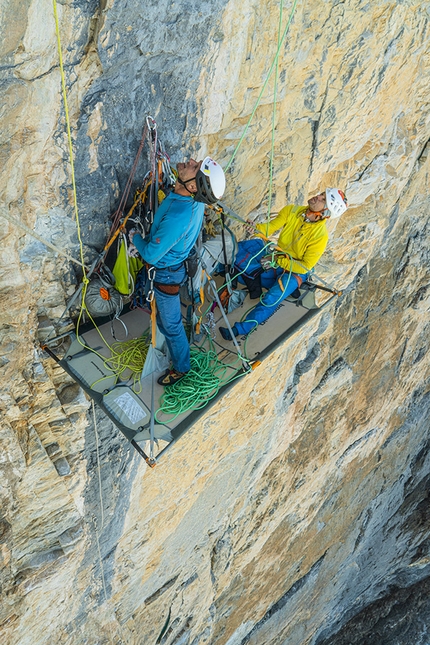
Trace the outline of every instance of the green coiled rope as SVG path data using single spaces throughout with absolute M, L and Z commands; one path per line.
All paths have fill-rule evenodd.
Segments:
M 142 390 L 140 378 L 149 349 L 149 342 L 148 337 L 144 335 L 140 338 L 127 341 L 122 341 L 114 343 L 110 346 L 112 352 L 112 356 L 105 360 L 105 365 L 111 369 L 119 378 L 128 370 L 132 371 L 133 383 L 133 389 L 137 394 Z
M 103 359 L 104 365 L 107 369 L 111 370 L 116 377 L 116 381 L 120 380 L 122 375 L 129 369 L 134 382 L 132 388 L 137 395 L 142 391 L 141 380 L 141 375 L 148 352 L 149 348 L 149 339 L 146 333 L 142 337 L 125 341 L 120 341 L 107 345 L 112 353 L 112 357 L 106 358 L 96 352 L 95 353 Z M 113 376 L 108 375 L 91 384 L 92 389 L 98 383 Z
M 169 421 L 173 421 L 181 414 L 202 408 L 212 399 L 216 397 L 221 387 L 242 376 L 244 373 L 241 367 L 234 368 L 234 364 L 227 365 L 219 361 L 215 350 L 212 345 L 209 350 L 191 347 L 190 354 L 191 370 L 177 383 L 165 389 L 160 401 L 161 405 L 154 416 L 159 423 L 161 414 L 169 416 Z M 231 369 L 235 370 L 233 376 L 228 376 L 227 372 Z

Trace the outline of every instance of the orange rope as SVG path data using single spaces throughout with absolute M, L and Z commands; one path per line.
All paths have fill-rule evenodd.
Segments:
M 113 234 L 106 244 L 104 248 L 104 252 L 107 252 L 120 233 L 124 231 L 126 223 L 133 213 L 136 207 L 140 201 L 143 203 L 146 197 L 147 192 L 148 188 L 151 184 L 151 181 L 148 181 L 144 189 L 140 192 L 138 194 L 130 210 L 124 219 L 122 223 L 118 228 Z

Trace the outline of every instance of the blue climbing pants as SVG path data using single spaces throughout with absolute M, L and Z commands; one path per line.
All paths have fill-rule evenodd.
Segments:
M 157 314 L 156 313 L 157 324 L 158 328 L 165 337 L 174 369 L 180 372 L 188 372 L 190 369 L 190 349 L 182 321 L 181 305 L 179 293 L 173 295 L 164 293 L 155 286 L 154 290 Z M 185 283 L 187 277 L 184 262 L 175 267 L 161 269 L 157 268 L 154 281 L 166 285 L 180 285 Z
M 295 275 L 291 274 L 280 267 L 276 269 L 271 269 L 261 274 L 261 281 L 262 287 L 269 290 L 260 298 L 260 301 L 253 310 L 248 313 L 244 321 L 235 323 L 235 326 L 240 335 L 246 335 L 258 325 L 264 323 L 270 316 L 274 314 L 279 304 L 298 288 L 300 282 Z M 301 274 L 302 281 L 306 280 L 307 274 Z

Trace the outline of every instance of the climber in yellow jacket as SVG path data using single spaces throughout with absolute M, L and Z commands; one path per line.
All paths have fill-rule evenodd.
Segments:
M 239 243 L 239 248 L 235 263 L 236 272 L 242 275 L 250 291 L 251 297 L 260 297 L 262 287 L 268 290 L 253 310 L 249 312 L 244 321 L 238 322 L 231 329 L 235 336 L 247 334 L 270 317 L 276 310 L 280 302 L 293 293 L 302 283 L 323 254 L 328 241 L 326 222 L 328 218 L 340 217 L 348 207 L 344 193 L 337 189 L 329 189 L 309 199 L 307 206 L 288 205 L 281 209 L 277 216 L 269 222 L 257 225 L 256 229 L 261 232 L 262 236 Z M 277 244 L 278 249 L 270 250 L 274 247 L 265 239 L 281 229 Z M 230 332 L 227 328 L 220 327 L 220 332 L 224 339 L 232 340 Z M 258 282 L 257 289 L 253 291 L 256 278 Z

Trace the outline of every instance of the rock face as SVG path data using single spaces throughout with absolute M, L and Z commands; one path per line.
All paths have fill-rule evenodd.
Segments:
M 374 603 L 352 619 L 339 633 L 325 642 L 331 645 L 363 645 L 374 642 L 383 643 L 387 645 L 398 643 L 428 643 L 428 630 L 430 611 L 429 578 L 405 589 L 396 589 L 388 596 Z
M 2 219 L 0 364 L 2 376 L 1 407 L 0 638 L 7 645 L 155 643 L 165 624 L 164 644 L 281 645 L 426 642 L 428 607 L 424 601 L 430 573 L 429 476 L 429 170 L 429 5 L 418 2 L 297 2 L 288 33 L 280 45 L 272 199 L 268 191 L 274 88 L 274 71 L 229 170 L 226 202 L 243 215 L 261 219 L 287 202 L 303 202 L 308 194 L 332 184 L 347 188 L 351 207 L 331 231 L 331 242 L 316 272 L 343 289 L 343 295 L 213 406 L 152 472 L 105 417 L 91 407 L 75 383 L 38 350 L 38 334 L 44 336 L 59 319 L 79 277 L 79 270 L 12 222 L 17 221 L 75 258 L 79 257 L 52 4 L 47 0 L 3 1 L 4 37 L 0 46 L 3 82 L 1 211 L 10 218 Z M 86 261 L 101 247 L 138 147 L 146 114 L 152 114 L 173 160 L 208 153 L 228 165 L 263 87 L 277 49 L 280 5 L 247 0 L 155 3 L 79 0 L 58 6 L 74 153 L 78 204 Z M 401 627 L 408 611 L 415 612 L 416 631 L 399 628 L 393 641 L 393 621 Z M 281 34 L 294 4 L 283 8 Z M 147 170 L 144 157 L 135 176 Z

